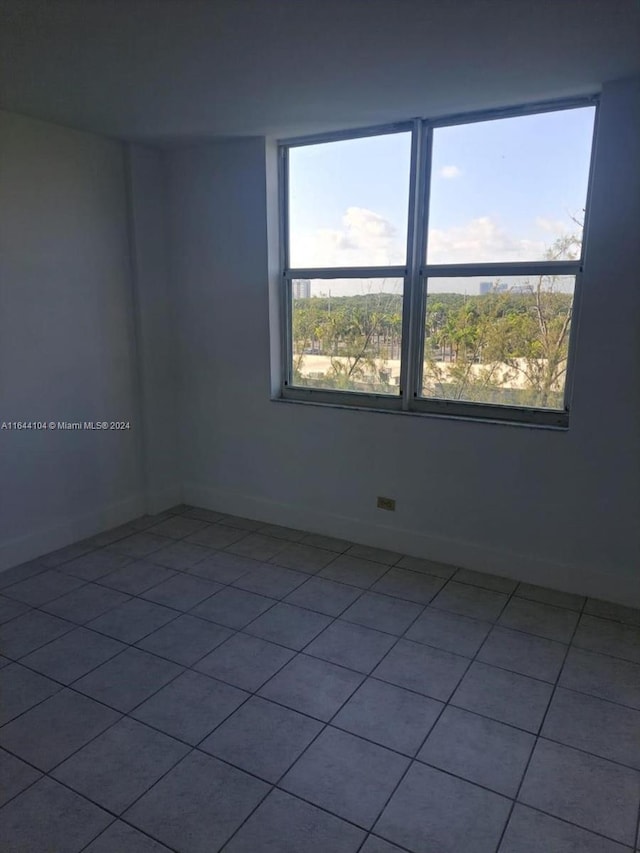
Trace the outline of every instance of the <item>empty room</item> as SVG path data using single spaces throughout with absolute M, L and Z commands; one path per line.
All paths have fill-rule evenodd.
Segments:
M 640 7 L 635 0 L 123 0 L 0 0 L 0 852 L 16 853 L 640 853 Z

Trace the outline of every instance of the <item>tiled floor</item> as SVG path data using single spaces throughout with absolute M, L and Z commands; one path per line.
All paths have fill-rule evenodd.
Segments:
M 394 853 L 620 853 L 637 850 L 640 797 L 640 611 L 297 531 L 185 506 L 152 518 L 143 518 L 0 575 L 0 849 L 5 853 L 158 853 L 169 850 L 190 853 Z

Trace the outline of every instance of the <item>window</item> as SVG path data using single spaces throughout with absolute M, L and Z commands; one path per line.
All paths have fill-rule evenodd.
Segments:
M 595 113 L 595 99 L 451 121 L 419 120 L 372 130 L 287 141 L 280 144 L 281 167 L 283 296 L 283 398 L 558 426 L 568 425 L 570 374 L 575 334 L 572 319 L 579 296 L 584 224 Z

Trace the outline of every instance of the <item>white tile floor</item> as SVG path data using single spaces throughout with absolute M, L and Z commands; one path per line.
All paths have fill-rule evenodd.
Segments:
M 178 507 L 155 518 L 146 517 L 0 574 L 0 849 L 5 853 L 161 853 L 262 853 L 428 853 L 622 853 L 637 850 L 640 797 L 640 611 L 325 537 L 194 508 Z

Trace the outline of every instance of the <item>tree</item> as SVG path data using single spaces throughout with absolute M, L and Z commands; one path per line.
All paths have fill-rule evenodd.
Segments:
M 424 375 L 425 393 L 442 398 L 560 408 L 562 404 L 573 304 L 572 294 L 562 289 L 560 276 L 540 275 L 509 291 L 502 291 L 499 281 L 494 284 L 494 292 L 482 296 L 461 297 L 455 302 L 442 299 L 453 294 L 439 294 L 431 313 L 427 311 L 427 340 Z M 580 253 L 581 235 L 576 233 L 564 235 L 556 240 L 544 255 L 546 260 L 575 259 Z M 443 355 L 448 348 L 452 363 L 446 364 Z M 582 227 L 581 222 L 574 218 L 577 225 Z
M 562 406 L 564 382 L 567 368 L 570 326 L 573 312 L 573 295 L 561 289 L 561 278 L 556 275 L 539 275 L 527 284 L 526 300 L 527 310 L 518 315 L 514 323 L 512 316 L 509 332 L 498 336 L 492 351 L 487 353 L 488 357 L 500 360 L 524 379 L 525 389 L 530 392 L 526 401 L 528 405 L 558 408 Z M 545 260 L 574 259 L 579 255 L 581 240 L 577 234 L 560 236 L 545 254 Z
M 338 310 L 333 312 L 329 325 L 331 332 L 332 358 L 331 362 L 334 378 L 340 387 L 353 388 L 355 384 L 364 382 L 367 377 L 373 377 L 376 383 L 382 382 L 381 374 L 384 370 L 388 348 L 385 343 L 395 336 L 400 337 L 401 318 L 397 295 L 381 291 L 376 293 L 369 292 L 364 298 L 356 298 L 343 303 Z
M 295 299 L 292 314 L 293 362 L 293 373 L 296 384 L 301 384 L 303 378 L 302 373 L 305 353 L 311 349 L 315 341 L 322 337 L 322 332 L 325 319 L 325 313 L 317 298 Z
M 395 351 L 399 355 L 402 320 L 402 295 L 384 291 L 372 292 L 373 281 L 367 293 L 343 297 L 317 297 L 295 300 L 292 325 L 294 378 L 297 384 L 316 384 L 327 387 L 349 390 L 386 390 L 390 376 L 385 364 Z M 304 357 L 311 349 L 318 354 L 328 356 L 330 360 L 330 370 L 324 378 L 312 379 L 304 375 Z
M 472 295 L 449 293 L 429 295 L 427 300 L 423 384 L 423 394 L 445 399 L 557 408 L 562 406 L 573 305 L 573 298 L 558 276 L 544 275 L 531 277 L 508 290 L 498 279 L 488 294 Z M 294 300 L 292 329 L 293 341 L 293 371 L 296 384 L 351 390 L 388 391 L 390 382 L 389 360 L 399 358 L 402 329 L 402 294 L 384 291 L 386 282 L 370 281 L 367 293 L 337 297 L 321 296 Z M 545 260 L 575 259 L 579 254 L 582 238 L 579 232 L 558 237 L 545 254 Z M 306 366 L 306 355 L 325 356 L 325 366 L 315 376 Z

